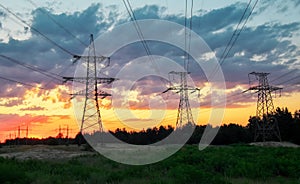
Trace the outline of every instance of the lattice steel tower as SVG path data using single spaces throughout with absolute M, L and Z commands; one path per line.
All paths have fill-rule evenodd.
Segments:
M 70 95 L 74 98 L 76 96 L 84 96 L 84 103 L 80 129 L 80 133 L 83 133 L 84 130 L 88 130 L 94 131 L 98 129 L 94 127 L 99 125 L 99 131 L 102 132 L 103 130 L 102 121 L 100 112 L 99 101 L 99 97 L 103 99 L 108 96 L 112 95 L 97 88 L 99 84 L 108 83 L 112 83 L 116 78 L 102 78 L 97 76 L 97 63 L 104 63 L 106 60 L 106 66 L 110 65 L 109 64 L 109 58 L 102 56 L 96 56 L 95 46 L 94 43 L 93 36 L 91 33 L 90 38 L 90 44 L 88 48 L 88 56 L 74 56 L 75 62 L 80 60 L 86 64 L 86 76 L 80 77 L 63 77 L 65 82 L 70 81 L 80 82 L 85 84 L 85 88 Z
M 260 136 L 262 139 L 262 141 L 266 141 L 266 139 L 269 139 L 275 136 L 277 139 L 281 141 L 281 138 L 277 120 L 273 115 L 274 109 L 275 111 L 274 107 L 271 93 L 274 91 L 281 90 L 282 88 L 271 86 L 269 84 L 267 76 L 270 74 L 268 73 L 267 73 L 252 72 L 248 74 L 249 79 L 249 83 L 251 86 L 251 79 L 250 75 L 255 76 L 256 80 L 258 80 L 258 84 L 259 85 L 250 87 L 247 91 L 251 90 L 252 91 L 256 91 L 256 93 L 258 93 L 256 116 L 254 120 L 255 122 L 254 141 L 256 141 Z
M 190 20 L 188 24 L 187 13 L 188 15 L 187 8 L 188 6 L 186 1 L 185 14 L 185 19 L 184 40 L 184 51 L 183 66 L 184 70 L 183 72 L 175 71 L 170 72 L 169 74 L 174 75 L 178 75 L 180 79 L 179 81 L 179 85 L 175 85 L 171 83 L 171 87 L 170 87 L 162 93 L 165 93 L 171 90 L 174 91 L 180 95 L 180 99 L 178 107 L 177 117 L 176 124 L 177 127 L 182 127 L 186 124 L 191 123 L 192 125 L 196 125 L 195 124 L 192 113 L 189 100 L 189 92 L 193 93 L 198 92 L 198 97 L 200 94 L 200 89 L 196 87 L 188 86 L 187 82 L 187 78 L 190 73 L 188 70 L 189 61 L 190 55 L 189 56 L 191 46 L 191 42 L 192 22 L 193 15 L 192 13 L 193 5 L 193 1 L 191 1 L 191 2 Z M 189 23 L 189 29 L 188 31 L 187 27 Z
M 190 90 L 192 94 L 193 93 L 197 91 L 199 92 L 200 90 L 199 88 L 191 87 L 187 85 L 187 74 L 188 76 L 189 72 L 177 72 L 173 71 L 168 74 L 177 75 L 180 77 L 180 81 L 178 86 L 174 86 L 174 85 L 170 87 L 162 93 L 165 93 L 171 90 L 175 91 L 180 94 L 180 99 L 178 107 L 177 117 L 176 124 L 177 127 L 183 127 L 184 124 L 190 123 L 193 125 L 195 125 L 195 123 L 193 119 L 192 113 L 189 101 L 189 92 Z

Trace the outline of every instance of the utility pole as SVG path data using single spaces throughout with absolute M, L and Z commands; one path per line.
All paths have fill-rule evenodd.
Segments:
M 27 124 L 26 128 L 21 128 L 21 126 L 18 126 L 17 131 L 18 133 L 17 138 L 15 134 L 15 140 L 16 138 L 21 139 L 21 131 L 24 132 L 22 131 L 26 131 L 26 135 L 25 133 L 26 136 L 25 137 L 26 141 L 25 139 L 25 143 L 27 146 L 27 142 L 29 131 L 28 125 Z M 18 139 L 18 143 L 19 145 L 19 141 Z
M 26 138 L 28 138 L 28 124 L 26 127 Z
M 80 60 L 86 64 L 86 76 L 78 77 L 63 77 L 66 83 L 68 81 L 80 82 L 85 84 L 85 88 L 77 92 L 70 94 L 72 99 L 76 96 L 82 96 L 86 99 L 84 99 L 83 113 L 81 121 L 80 131 L 81 135 L 85 130 L 89 132 L 92 131 L 99 130 L 101 133 L 103 130 L 102 121 L 100 112 L 99 101 L 99 97 L 103 99 L 108 96 L 112 95 L 106 92 L 98 89 L 98 85 L 105 83 L 109 84 L 116 80 L 115 78 L 101 78 L 97 76 L 97 63 L 102 63 L 107 60 L 106 68 L 109 64 L 109 58 L 102 56 L 96 56 L 94 41 L 92 33 L 90 36 L 90 44 L 88 50 L 88 56 L 74 56 L 75 62 Z M 98 128 L 95 127 L 98 126 Z
M 67 131 L 66 137 L 68 140 L 69 136 L 69 126 L 67 125 L 66 131 Z
M 26 131 L 26 132 L 25 136 L 26 134 L 25 138 L 28 138 L 29 131 L 28 126 L 27 124 L 26 128 L 21 128 L 21 126 L 18 126 L 17 130 L 18 134 L 17 138 L 21 138 L 21 131 L 24 132 L 22 131 Z
M 58 129 L 55 129 L 55 131 L 58 131 L 58 135 L 61 135 L 61 138 L 64 138 L 63 136 L 65 132 L 66 133 L 65 136 L 66 134 L 65 138 L 68 138 L 69 138 L 69 134 L 70 128 L 69 130 L 69 125 L 66 125 L 66 128 L 62 128 L 60 124 Z
M 18 137 L 20 140 L 20 130 L 21 132 L 20 126 L 18 126 Z
M 269 73 L 257 72 L 252 72 L 248 74 L 250 88 L 243 92 L 250 91 L 255 91 L 258 95 L 257 103 L 256 116 L 253 120 L 255 124 L 254 137 L 254 141 L 257 141 L 258 138 L 261 137 L 264 143 L 267 139 L 271 139 L 274 135 L 281 142 L 281 138 L 279 129 L 277 119 L 272 115 L 275 110 L 274 107 L 271 93 L 274 91 L 281 90 L 282 88 L 271 86 L 269 84 L 267 76 L 269 75 Z M 251 76 L 254 76 L 257 81 L 258 79 L 258 85 L 254 86 L 251 86 Z

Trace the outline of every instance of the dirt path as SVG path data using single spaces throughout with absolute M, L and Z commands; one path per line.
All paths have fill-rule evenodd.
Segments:
M 288 142 L 277 142 L 270 141 L 266 142 L 254 142 L 249 144 L 252 145 L 259 146 L 274 147 L 292 147 L 296 148 L 300 147 L 299 145 Z
M 91 155 L 96 153 L 88 151 L 83 151 L 83 148 L 76 145 L 64 146 L 61 145 L 57 146 L 39 145 L 35 145 L 33 146 L 17 146 L 11 147 L 7 146 L 0 148 L 0 153 L 1 151 L 0 157 L 9 158 L 14 158 L 22 160 L 34 159 L 43 160 L 54 160 L 69 159 L 73 157 L 84 155 Z

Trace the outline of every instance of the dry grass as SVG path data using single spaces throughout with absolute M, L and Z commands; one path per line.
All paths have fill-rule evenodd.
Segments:
M 49 160 L 56 159 L 65 159 L 83 155 L 92 154 L 94 153 L 89 151 L 84 151 L 84 147 L 83 146 L 79 147 L 76 145 L 71 145 L 67 146 L 63 145 L 52 146 L 46 145 L 20 145 L 18 146 L 3 146 L 0 150 L 1 152 L 0 157 L 9 158 L 14 158 L 22 160 L 33 159 L 37 159 L 39 160 L 44 159 L 46 160 L 51 159 Z

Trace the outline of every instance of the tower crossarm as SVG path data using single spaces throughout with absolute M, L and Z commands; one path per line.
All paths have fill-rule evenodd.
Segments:
M 270 74 L 271 73 L 261 72 L 252 72 L 247 75 L 250 75 L 262 76 L 266 76 Z
M 98 89 L 98 91 L 96 95 L 99 97 L 101 97 L 101 99 L 104 99 L 105 97 L 112 96 L 112 95 L 104 91 Z M 85 96 L 86 94 L 85 88 L 84 90 L 81 90 L 75 93 L 70 94 L 71 98 L 72 99 L 76 97 L 74 96 Z
M 112 96 L 112 95 L 104 91 L 98 89 L 97 97 L 98 96 L 102 98 L 100 99 L 103 99 L 108 96 Z
M 182 87 L 179 86 L 175 87 L 171 87 L 162 92 L 163 93 L 165 93 L 169 91 L 176 91 L 176 93 L 179 93 L 181 91 L 191 91 L 191 93 L 195 93 L 196 91 L 200 91 L 200 88 L 190 87 Z
M 186 74 L 190 74 L 190 72 L 180 72 L 176 71 L 172 71 L 168 73 L 170 74 L 174 74 L 179 75 Z
M 73 59 L 73 64 L 74 64 L 78 61 L 80 60 L 87 61 L 92 57 L 90 56 L 86 56 L 74 55 L 73 57 L 74 61 Z M 93 56 L 96 60 L 97 58 L 98 63 L 100 60 L 100 62 L 106 60 L 106 58 L 109 62 L 110 61 L 110 57 L 102 56 Z
M 69 81 L 77 82 L 82 83 L 86 83 L 87 80 L 91 79 L 95 79 L 94 77 L 89 77 L 91 78 L 87 77 L 63 77 L 64 83 L 68 82 Z M 106 83 L 109 84 L 115 81 L 115 80 L 119 80 L 115 78 L 110 78 L 104 77 L 106 78 L 98 77 L 96 78 L 98 84 L 102 84 Z
M 283 88 L 272 86 L 255 86 L 251 87 L 247 90 L 245 91 L 254 90 L 260 91 L 263 90 L 267 90 L 271 92 L 274 91 L 278 90 L 282 90 Z

